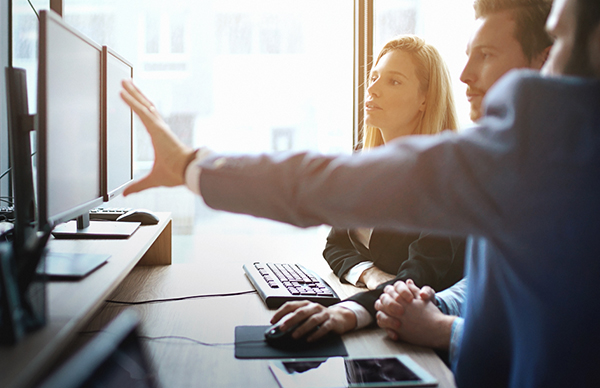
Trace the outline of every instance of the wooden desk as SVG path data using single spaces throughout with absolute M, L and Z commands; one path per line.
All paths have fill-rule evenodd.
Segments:
M 144 334 L 149 337 L 180 336 L 212 344 L 224 344 L 217 346 L 206 346 L 184 339 L 153 339 L 144 341 L 163 387 L 278 387 L 268 368 L 268 360 L 239 360 L 234 357 L 234 328 L 240 325 L 267 325 L 274 311 L 267 309 L 257 293 L 239 296 L 207 298 L 161 303 L 146 304 L 129 307 L 106 303 L 85 330 L 99 330 L 125 308 L 133 308 L 142 318 Z M 135 267 L 110 298 L 121 301 L 136 301 L 194 295 L 228 293 L 254 289 L 242 271 L 242 263 L 257 261 L 286 261 L 281 252 L 277 252 L 277 257 L 264 257 L 263 253 L 254 254 L 240 241 L 233 241 L 221 252 L 212 252 L 208 258 L 199 250 L 193 263 L 158 267 Z M 346 334 L 343 338 L 350 356 L 365 356 L 406 353 L 438 379 L 440 387 L 455 387 L 452 374 L 434 352 L 428 349 L 388 340 L 383 330 L 375 328 Z M 306 258 L 303 263 L 320 274 L 343 297 L 357 292 L 357 288 L 340 283 L 321 257 Z
M 111 255 L 107 263 L 80 281 L 49 282 L 47 289 L 47 300 L 48 322 L 44 328 L 28 335 L 15 347 L 0 347 L 0 387 L 28 387 L 33 385 L 35 381 L 45 374 L 63 351 L 72 341 L 106 299 L 137 264 L 166 265 L 171 263 L 171 213 L 158 213 L 160 220 L 159 224 L 151 226 L 142 226 L 127 240 L 61 240 L 51 239 L 48 246 L 54 252 L 106 253 Z

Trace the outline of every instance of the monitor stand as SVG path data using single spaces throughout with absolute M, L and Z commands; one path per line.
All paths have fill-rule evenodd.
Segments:
M 78 217 L 77 221 L 73 220 L 63 224 L 57 225 L 52 231 L 52 235 L 58 239 L 124 239 L 128 238 L 138 229 L 141 224 L 140 222 L 92 221 L 89 220 L 89 213 L 86 212 L 84 215 Z
M 37 271 L 42 272 L 51 279 L 58 280 L 77 280 L 86 276 L 101 266 L 105 264 L 110 257 L 109 254 L 68 253 L 67 253 L 48 251 L 45 256 L 45 266 Z

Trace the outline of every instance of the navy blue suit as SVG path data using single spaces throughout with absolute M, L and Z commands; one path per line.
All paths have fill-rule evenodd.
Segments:
M 459 387 L 553 387 L 598 386 L 600 379 L 600 310 L 596 304 L 600 297 L 600 82 L 578 78 L 549 79 L 530 72 L 511 72 L 489 91 L 485 101 L 485 116 L 475 128 L 432 136 L 415 136 L 398 139 L 366 154 L 336 157 L 307 154 L 288 154 L 230 157 L 215 155 L 201 163 L 200 190 L 210 207 L 275 219 L 301 226 L 324 224 L 346 228 L 375 226 L 415 232 L 426 230 L 436 233 L 474 236 L 467 241 L 468 296 L 466 301 L 464 334 L 454 370 Z

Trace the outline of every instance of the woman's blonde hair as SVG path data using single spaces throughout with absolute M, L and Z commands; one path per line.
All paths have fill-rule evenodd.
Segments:
M 445 62 L 435 47 L 425 42 L 422 38 L 412 35 L 401 35 L 389 41 L 381 50 L 374 65 L 386 54 L 395 50 L 400 50 L 411 55 L 416 70 L 416 74 L 420 84 L 421 90 L 425 95 L 425 108 L 418 127 L 413 134 L 436 134 L 445 129 L 456 130 L 458 127 L 458 123 L 449 72 Z M 379 129 L 365 124 L 363 130 L 363 148 L 371 148 L 384 144 L 384 140 Z

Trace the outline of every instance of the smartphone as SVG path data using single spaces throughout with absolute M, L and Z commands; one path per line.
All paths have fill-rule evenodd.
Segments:
M 372 358 L 349 358 L 339 357 L 323 358 L 295 359 L 272 361 L 268 366 L 281 388 L 367 388 L 416 387 L 434 387 L 439 384 L 432 376 L 417 364 L 408 355 L 399 355 L 395 356 L 384 356 Z

